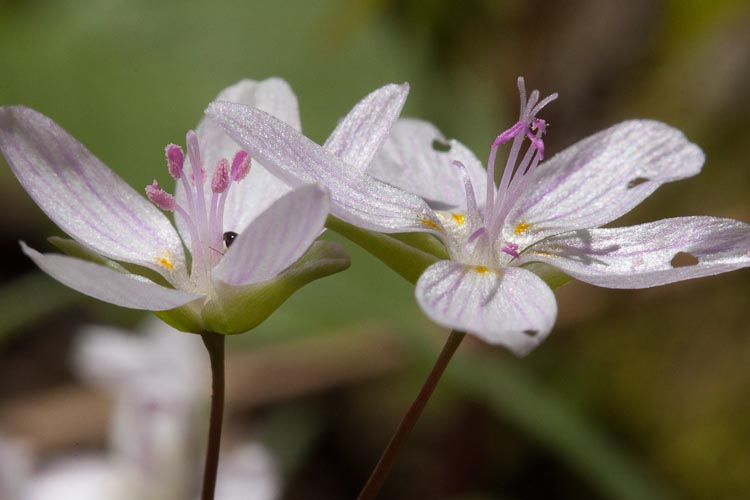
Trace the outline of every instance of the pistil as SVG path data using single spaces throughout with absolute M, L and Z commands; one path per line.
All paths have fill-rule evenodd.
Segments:
M 520 98 L 519 120 L 511 127 L 499 135 L 493 143 L 488 161 L 487 186 L 488 191 L 485 224 L 489 231 L 490 242 L 496 241 L 508 214 L 528 185 L 537 166 L 544 156 L 544 144 L 542 138 L 546 130 L 547 122 L 535 116 L 548 104 L 557 98 L 557 94 L 552 94 L 539 102 L 540 94 L 534 89 L 527 102 L 524 78 L 520 77 L 517 82 Z M 494 177 L 494 166 L 498 147 L 513 140 L 499 186 L 495 190 Z M 517 256 L 517 249 L 506 245 L 500 250 L 512 256 Z M 529 145 L 519 163 L 519 158 L 525 138 L 529 140 Z

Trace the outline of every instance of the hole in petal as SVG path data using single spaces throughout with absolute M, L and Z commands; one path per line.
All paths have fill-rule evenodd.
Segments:
M 646 182 L 650 181 L 650 179 L 649 178 L 641 177 L 637 177 L 633 179 L 627 184 L 627 188 L 630 189 L 634 188 Z
M 530 337 L 535 337 L 540 332 L 537 330 L 523 330 L 525 331 L 521 332 Z
M 675 254 L 670 263 L 673 268 L 688 267 L 693 266 L 699 264 L 699 259 L 693 255 L 687 252 L 679 252 Z
M 441 141 L 437 139 L 435 139 L 432 143 L 432 147 L 435 151 L 444 152 L 449 152 L 451 149 L 451 145 L 447 143 Z

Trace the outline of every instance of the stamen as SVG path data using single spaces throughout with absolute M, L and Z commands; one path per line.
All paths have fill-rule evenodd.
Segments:
M 188 151 L 188 155 L 191 163 L 192 171 L 193 181 L 197 183 L 203 183 L 205 179 L 205 171 L 202 164 L 198 139 L 196 133 L 191 130 L 186 134 L 186 142 Z
M 159 208 L 165 211 L 174 211 L 176 204 L 174 197 L 160 188 L 157 181 L 155 179 L 151 185 L 146 186 L 145 191 L 150 201 Z
M 507 242 L 501 249 L 501 251 L 515 258 L 519 258 L 520 254 L 518 252 L 519 247 L 518 244 L 511 242 Z
M 221 158 L 217 163 L 215 167 L 213 177 L 212 176 L 211 188 L 213 193 L 223 193 L 228 187 L 230 182 L 228 161 L 224 158 Z
M 228 162 L 224 157 L 216 163 L 211 183 L 212 193 L 209 220 L 209 229 L 210 233 L 209 238 L 212 243 L 220 241 L 220 235 L 223 231 L 221 225 L 223 218 L 223 210 L 224 204 L 230 183 Z
M 503 132 L 499 135 L 497 137 L 493 143 L 493 146 L 498 146 L 506 143 L 521 133 L 522 133 L 525 127 L 524 122 L 518 121 L 511 127 Z
M 236 153 L 232 162 L 231 171 L 231 179 L 236 182 L 239 182 L 247 176 L 250 170 L 251 162 L 251 158 L 247 152 L 241 150 Z
M 487 231 L 485 227 L 481 227 L 481 228 L 477 230 L 468 238 L 467 243 L 471 244 L 476 240 L 481 237 L 486 235 Z
M 198 138 L 195 132 L 191 130 L 186 134 L 186 141 L 189 159 L 191 164 L 195 194 L 195 209 L 192 213 L 199 233 L 199 240 L 192 242 L 192 246 L 195 254 L 199 254 L 198 261 L 204 261 L 205 249 L 210 242 L 209 229 L 209 222 L 203 185 L 205 178 L 205 171 L 202 164 Z
M 479 219 L 479 214 L 476 203 L 473 186 L 467 170 L 465 166 L 462 162 L 455 160 L 452 166 L 457 167 L 462 178 L 465 190 L 467 213 L 471 221 L 475 221 Z
M 178 146 L 174 144 L 169 144 L 165 149 L 165 153 L 167 160 L 169 174 L 176 180 L 182 178 L 183 174 L 184 156 L 183 150 Z

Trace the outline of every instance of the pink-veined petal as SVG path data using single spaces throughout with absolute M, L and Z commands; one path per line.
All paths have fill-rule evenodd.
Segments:
M 535 245 L 522 255 L 524 262 L 541 261 L 553 266 L 574 278 L 599 286 L 611 288 L 646 288 L 688 279 L 718 274 L 750 266 L 750 225 L 735 220 L 710 217 L 680 217 L 627 227 L 580 230 L 555 236 Z
M 549 236 L 572 230 L 596 227 L 616 219 L 631 210 L 663 184 L 696 175 L 704 162 L 704 155 L 700 148 L 689 141 L 679 130 L 659 122 L 647 120 L 633 120 L 618 124 L 578 142 L 539 166 L 529 187 L 508 216 L 505 227 L 505 236 L 521 243 L 521 247 Z M 520 236 L 517 228 L 525 228 Z
M 250 174 L 239 183 L 230 187 L 224 209 L 224 226 L 226 231 L 242 232 L 248 223 L 280 197 L 292 189 L 289 185 L 268 172 L 260 163 L 252 159 Z M 296 130 L 301 130 L 298 102 L 294 93 L 286 81 L 279 78 L 271 78 L 261 81 L 243 80 L 223 90 L 215 99 L 254 106 L 278 118 Z M 197 133 L 207 179 L 211 179 L 217 161 L 225 157 L 230 163 L 235 154 L 242 149 L 215 121 L 203 117 L 198 126 Z M 181 235 L 189 247 L 190 235 L 181 217 L 177 213 L 175 219 Z M 176 182 L 176 200 L 184 206 L 185 194 L 182 182 Z M 207 182 L 204 186 L 206 200 L 211 198 L 211 183 Z M 186 157 L 186 167 L 190 172 L 190 162 Z
M 213 271 L 213 277 L 231 285 L 240 286 L 264 281 L 274 277 L 298 260 L 321 233 L 329 208 L 328 194 L 315 184 L 309 184 L 296 189 L 279 199 L 257 218 L 249 224 L 245 231 L 238 235 L 222 260 Z
M 526 270 L 514 267 L 498 269 L 466 265 L 450 261 L 440 261 L 430 266 L 422 275 L 416 284 L 416 298 L 424 312 L 434 321 L 442 326 L 471 333 L 490 343 L 503 345 L 519 356 L 525 355 L 538 345 L 549 333 L 555 321 L 557 310 L 556 300 L 552 291 L 539 277 Z
M 170 270 L 180 272 L 185 270 L 185 259 L 181 240 L 166 216 L 127 184 L 56 123 L 35 110 L 20 106 L 0 108 L 0 147 L 14 173 L 28 193 L 45 213 L 66 233 L 89 248 L 109 258 L 136 264 L 153 269 L 170 279 Z
M 206 110 L 207 116 L 218 121 L 252 156 L 260 160 L 268 169 L 288 182 L 318 183 L 331 191 L 331 213 L 345 221 L 366 229 L 384 232 L 432 231 L 439 227 L 439 223 L 431 210 L 421 198 L 381 182 L 367 175 L 356 171 L 348 164 L 279 120 L 255 108 L 226 102 L 214 102 Z
M 256 107 L 276 117 L 296 130 L 301 130 L 301 126 L 298 103 L 295 95 L 288 83 L 281 78 L 270 78 L 262 81 L 244 79 L 233 85 L 222 90 L 213 101 L 233 102 Z M 230 161 L 233 156 L 240 147 L 217 123 L 204 117 L 200 122 L 197 129 L 202 157 L 207 164 L 205 168 L 212 168 L 214 163 L 221 158 L 228 157 Z
M 21 241 L 22 249 L 42 270 L 61 283 L 82 293 L 106 302 L 129 308 L 156 311 L 172 309 L 202 297 L 202 295 L 191 294 L 159 285 L 139 275 L 121 273 L 100 265 L 59 254 L 43 254 L 29 247 Z
M 408 84 L 397 85 L 390 84 L 374 91 L 359 102 L 344 118 L 329 137 L 324 145 L 327 150 L 347 163 L 356 171 L 364 172 L 378 149 L 389 134 L 391 127 L 398 117 L 403 106 L 409 91 Z
M 457 208 L 466 210 L 466 194 L 461 174 L 453 162 L 458 160 L 465 166 L 472 184 L 476 200 L 480 207 L 484 205 L 486 185 L 486 173 L 481 163 L 471 151 L 455 139 L 448 141 L 436 127 L 428 122 L 416 119 L 400 119 L 394 125 L 388 138 L 375 157 L 367 172 L 375 178 L 424 198 L 436 208 Z

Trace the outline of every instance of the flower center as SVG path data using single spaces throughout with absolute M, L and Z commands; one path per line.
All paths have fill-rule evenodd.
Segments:
M 518 77 L 518 87 L 520 98 L 520 111 L 518 121 L 498 136 L 492 144 L 487 166 L 487 185 L 485 209 L 483 214 L 479 213 L 468 173 L 464 165 L 459 162 L 454 162 L 455 166 L 460 169 L 466 190 L 468 218 L 474 225 L 463 249 L 464 259 L 469 258 L 474 263 L 496 265 L 519 257 L 522 250 L 517 243 L 510 241 L 501 241 L 502 231 L 509 212 L 527 188 L 538 165 L 544 158 L 544 143 L 542 139 L 547 127 L 546 121 L 536 116 L 544 107 L 559 96 L 555 93 L 539 101 L 540 95 L 536 89 L 527 98 L 524 78 Z M 511 146 L 499 186 L 495 186 L 495 162 L 499 147 L 512 141 Z M 529 229 L 530 224 L 522 223 L 514 229 L 514 234 L 520 234 Z M 524 142 L 528 139 L 529 146 L 523 151 Z
M 250 157 L 246 151 L 238 151 L 234 156 L 231 165 L 226 158 L 221 158 L 216 163 L 210 183 L 210 199 L 206 190 L 206 173 L 201 157 L 198 138 L 194 131 L 187 133 L 186 142 L 191 170 L 189 174 L 184 170 L 185 154 L 179 146 L 170 143 L 165 150 L 169 174 L 176 180 L 181 181 L 185 195 L 184 204 L 178 203 L 172 195 L 159 188 L 157 181 L 146 187 L 147 196 L 155 205 L 163 210 L 176 212 L 182 219 L 190 235 L 190 252 L 192 256 L 191 280 L 195 286 L 208 285 L 210 270 L 222 259 L 224 246 L 229 247 L 237 235 L 232 231 L 224 231 L 223 222 L 224 206 L 231 186 L 245 178 L 250 169 Z

